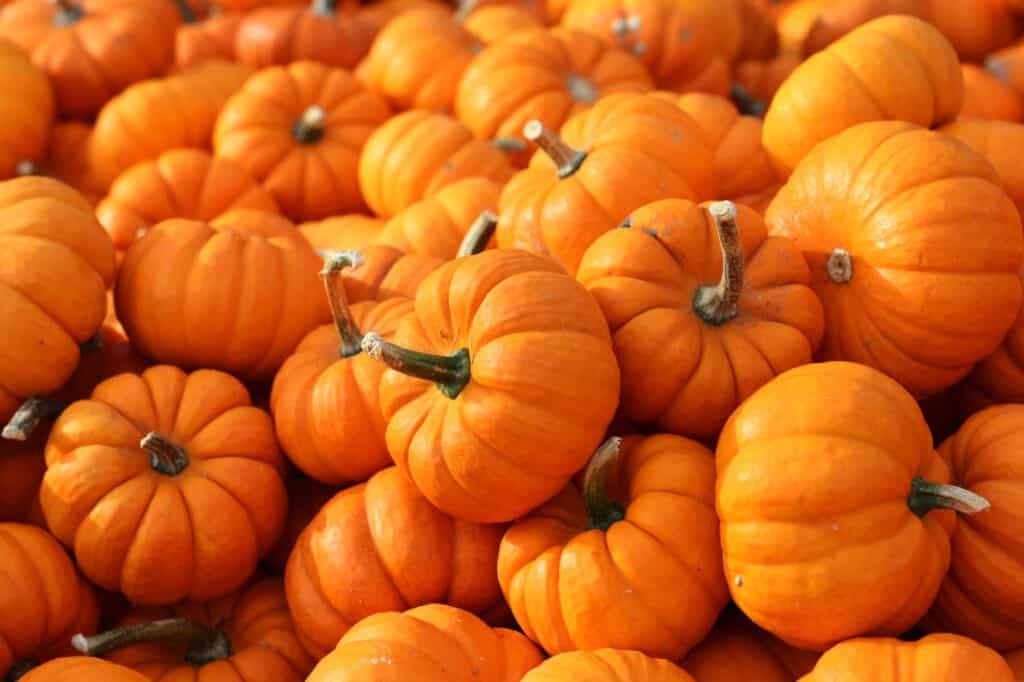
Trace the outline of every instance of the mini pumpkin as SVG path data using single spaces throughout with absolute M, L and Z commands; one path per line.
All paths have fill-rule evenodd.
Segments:
M 736 7 L 739 12 L 742 29 L 742 39 L 739 50 L 733 60 L 734 63 L 752 59 L 769 59 L 775 57 L 779 51 L 779 35 L 775 20 L 768 8 L 758 0 L 736 0 Z
M 977 363 L 969 375 L 959 384 L 954 387 L 952 399 L 960 416 L 968 415 L 995 404 L 1024 402 L 1024 308 L 1018 314 L 1009 332 L 994 352 Z M 1020 273 L 1024 289 L 1024 268 Z
M 1019 211 L 1024 210 L 1024 170 L 1020 169 L 1019 159 L 1024 150 L 1024 124 L 1014 122 L 965 117 L 960 118 L 940 128 L 941 132 L 961 140 L 988 160 L 996 170 L 1002 186 Z
M 256 9 L 247 13 L 237 31 L 235 52 L 239 60 L 261 68 L 276 65 L 287 65 L 297 61 L 313 61 L 332 67 L 351 68 L 366 54 L 373 39 L 373 30 L 354 13 L 342 11 L 339 0 L 306 0 L 306 3 L 290 3 Z
M 104 186 L 93 169 L 89 149 L 93 125 L 78 121 L 66 121 L 55 124 L 51 130 L 46 151 L 40 163 L 31 168 L 23 168 L 33 174 L 40 174 L 55 178 L 77 190 L 94 207 L 104 195 Z
M 545 661 L 524 676 L 521 682 L 563 682 L 567 680 L 576 680 L 580 682 L 695 682 L 694 678 L 671 661 L 649 657 L 641 652 L 604 648 L 590 651 L 575 651 L 559 654 Z
M 262 564 L 276 575 L 283 576 L 288 559 L 300 535 L 322 508 L 338 491 L 336 487 L 323 484 L 300 473 L 293 473 L 286 481 L 289 502 L 288 512 L 283 531 L 274 546 L 264 558 Z
M 1015 674 L 1017 682 L 1024 680 L 1024 649 L 1020 649 L 1015 651 L 1007 653 L 1005 656 L 1007 662 L 1012 670 Z
M 738 88 L 745 94 L 750 102 L 755 102 L 753 106 L 759 114 L 765 111 L 778 89 L 802 61 L 799 57 L 788 55 L 780 55 L 771 59 L 742 61 L 735 66 L 733 77 L 734 91 Z M 756 112 L 748 110 L 743 112 L 749 114 Z M 752 105 L 748 104 L 746 108 L 750 109 Z
M 187 68 L 211 59 L 224 60 L 233 60 L 235 56 L 235 41 L 243 16 L 241 12 L 226 11 L 214 14 L 204 18 L 183 23 L 176 31 L 174 57 L 175 67 L 179 69 Z
M 297 226 L 315 250 L 331 250 L 340 251 L 360 249 L 372 243 L 383 226 L 384 220 L 361 214 L 348 214 L 305 223 Z
M 984 61 L 984 68 L 1001 82 L 1008 86 L 1020 96 L 1024 96 L 1024 44 L 1015 44 L 990 54 Z
M 0 117 L 6 124 L 0 128 L 0 179 L 7 179 L 22 174 L 27 164 L 39 163 L 43 159 L 55 117 L 55 107 L 52 89 L 45 73 L 36 67 L 22 49 L 8 39 L 0 38 L 0 79 L 5 85 L 0 97 Z
M 46 440 L 47 433 L 46 429 L 38 429 L 31 439 L 24 442 L 8 440 L 0 440 L 0 479 L 3 483 L 4 494 L 0 499 L 0 522 L 33 523 L 40 520 L 37 524 L 45 528 L 45 522 L 42 518 L 39 503 L 39 489 L 46 466 L 42 455 Z
M 908 15 L 928 20 L 928 0 L 849 0 L 842 2 L 831 2 L 827 0 L 800 0 L 784 11 L 779 20 L 779 29 L 784 37 L 784 52 L 806 57 L 817 53 L 845 35 L 872 20 L 887 15 Z
M 1024 21 L 1006 0 L 977 0 L 970 2 L 952 3 L 941 0 L 926 0 L 928 21 L 946 36 L 964 61 L 980 61 L 989 54 L 1016 41 L 1024 25 Z
M 1001 120 L 1020 122 L 1024 116 L 1024 106 L 1018 93 L 988 70 L 973 64 L 963 64 L 962 69 L 965 91 L 960 117 Z
M 133 670 L 104 660 L 85 656 L 65 656 L 29 669 L 22 676 L 14 678 L 17 682 L 146 682 L 148 678 Z
M 543 11 L 534 3 L 531 8 L 529 2 L 517 2 L 502 4 L 491 4 L 481 3 L 476 0 L 467 0 L 462 6 L 471 8 L 470 13 L 462 19 L 464 27 L 485 45 L 490 45 L 519 32 L 545 26 L 543 19 Z

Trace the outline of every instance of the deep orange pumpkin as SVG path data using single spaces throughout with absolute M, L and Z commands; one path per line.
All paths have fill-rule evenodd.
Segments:
M 590 651 L 574 651 L 557 655 L 545 661 L 525 675 L 520 682 L 564 682 L 571 679 L 580 682 L 696 682 L 688 673 L 668 660 L 652 658 L 636 651 L 620 650 L 604 648 Z
M 235 56 L 235 39 L 243 17 L 241 12 L 226 11 L 211 15 L 200 20 L 183 24 L 177 29 L 175 39 L 174 63 L 176 68 L 180 69 L 189 67 L 211 59 L 233 60 Z
M 17 682 L 147 682 L 147 678 L 139 673 L 128 668 L 96 658 L 83 656 L 67 656 L 55 659 L 31 669 L 22 677 L 17 678 Z
M 361 214 L 349 214 L 301 224 L 297 227 L 316 250 L 333 250 L 340 251 L 364 248 L 374 241 L 385 221 Z
M 261 68 L 276 65 L 287 65 L 297 61 L 310 60 L 331 67 L 351 68 L 366 54 L 373 39 L 373 28 L 351 12 L 343 11 L 338 0 L 307 0 L 301 3 L 290 3 L 256 9 L 247 13 L 236 32 L 235 52 L 239 60 Z
M 0 97 L 0 117 L 4 122 L 4 126 L 0 127 L 0 179 L 7 179 L 22 173 L 26 163 L 38 165 L 44 157 L 55 116 L 55 105 L 52 89 L 45 73 L 32 64 L 28 56 L 20 47 L 6 39 L 0 39 L 0 82 L 4 82 L 4 89 Z
M 1024 649 L 1020 649 L 1013 652 L 1008 653 L 1005 657 L 1008 663 L 1015 674 L 1017 682 L 1021 682 L 1024 681 Z
M 937 27 L 949 40 L 963 61 L 980 61 L 991 53 L 1015 42 L 1024 28 L 1024 19 L 1008 6 L 1007 0 L 973 0 L 965 2 L 947 2 L 943 0 L 926 0 L 928 21 Z
M 48 429 L 38 429 L 30 438 L 24 442 L 9 440 L 0 440 L 0 479 L 3 483 L 3 494 L 0 498 L 0 522 L 31 523 L 45 528 L 45 521 L 42 517 L 39 496 L 40 485 L 46 468 L 43 453 Z
M 944 133 L 950 135 L 964 142 L 988 160 L 997 172 L 1001 185 L 1017 207 L 1018 211 L 1024 210 L 1024 172 L 1019 161 L 1024 151 L 1024 124 L 1015 122 L 962 117 L 938 129 Z
M 757 106 L 760 111 L 765 110 L 779 88 L 783 83 L 802 61 L 799 57 L 788 55 L 781 55 L 770 59 L 762 60 L 746 60 L 736 65 L 733 76 L 734 84 L 739 86 Z
M 1018 122 L 1024 117 L 1024 106 L 1018 93 L 988 70 L 973 64 L 962 64 L 965 93 L 960 117 L 1002 120 Z
M 276 575 L 283 576 L 288 559 L 300 535 L 322 508 L 338 491 L 337 487 L 325 485 L 300 473 L 293 472 L 286 482 L 289 503 L 287 516 L 283 530 L 277 542 L 264 558 L 262 564 Z

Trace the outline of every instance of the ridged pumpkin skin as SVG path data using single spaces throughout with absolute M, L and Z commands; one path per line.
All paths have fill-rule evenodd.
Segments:
M 330 319 L 317 275 L 321 262 L 307 242 L 287 219 L 268 213 L 238 209 L 224 214 L 210 222 L 174 218 L 155 225 L 125 253 L 115 290 L 116 307 L 127 332 L 141 353 L 152 360 L 187 367 L 220 369 L 250 380 L 269 379 L 307 333 Z
M 315 249 L 344 250 L 362 249 L 374 241 L 385 221 L 377 218 L 360 214 L 349 214 L 301 224 L 297 227 Z
M 682 437 L 667 434 L 625 438 L 607 482 L 607 496 L 625 510 L 624 519 L 607 526 L 591 516 L 578 489 L 568 485 L 554 499 L 513 524 L 503 537 L 498 558 L 498 577 L 505 597 L 524 633 L 550 653 L 605 648 L 637 650 L 651 656 L 677 660 L 707 635 L 729 598 L 723 575 L 714 504 L 714 457 L 705 446 Z
M 689 674 L 668 660 L 652 658 L 640 652 L 605 648 L 591 651 L 576 651 L 560 654 L 545 661 L 525 675 L 520 682 L 564 682 L 571 680 L 578 682 L 696 682 Z
M 276 575 L 283 576 L 287 562 L 298 539 L 308 525 L 321 509 L 338 491 L 337 487 L 323 484 L 300 473 L 293 473 L 286 482 L 289 503 L 287 516 L 282 533 L 273 547 L 263 559 L 262 565 Z
M 928 0 L 847 0 L 843 2 L 832 2 L 828 0 L 799 0 L 784 11 L 779 19 L 779 28 L 784 37 L 783 48 L 785 52 L 805 57 L 815 54 L 865 23 L 885 15 L 908 15 L 928 20 Z
M 79 631 L 94 632 L 99 619 L 99 609 L 93 588 L 80 577 L 64 549 L 48 532 L 37 527 L 15 523 L 0 523 L 0 574 L 4 575 L 3 596 L 0 601 L 0 675 L 6 676 L 14 665 L 27 660 L 43 660 L 71 653 L 69 642 L 71 636 Z
M 305 0 L 304 2 L 261 8 L 247 13 L 239 27 L 236 37 L 235 50 L 238 59 L 260 68 L 276 65 L 286 65 L 297 61 L 310 60 L 332 67 L 351 68 L 366 54 L 373 38 L 372 28 L 363 22 L 353 13 L 330 7 L 333 3 L 316 0 Z
M 964 637 L 950 634 L 934 634 L 912 643 L 888 638 L 857 638 L 838 644 L 823 655 L 811 673 L 802 678 L 800 682 L 960 682 L 964 680 L 984 680 L 988 682 L 1014 682 L 1014 676 L 1007 664 L 995 651 Z
M 502 628 L 491 628 L 474 615 L 454 607 L 438 604 L 431 604 L 402 612 L 381 613 L 365 618 L 347 632 L 335 649 L 317 664 L 306 682 L 395 682 L 407 680 L 458 682 L 518 682 L 527 671 L 537 666 L 542 660 L 541 652 L 520 633 Z
M 223 60 L 233 60 L 235 56 L 235 40 L 243 15 L 238 12 L 223 12 L 208 16 L 194 23 L 181 25 L 176 31 L 174 64 L 177 69 L 187 68 L 208 60 L 216 59 Z
M 25 177 L 0 182 L 0 320 L 7 331 L 0 347 L 0 423 L 5 423 L 25 398 L 53 393 L 69 379 L 81 359 L 79 345 L 91 337 L 101 326 L 107 310 L 106 291 L 114 277 L 114 253 L 110 240 L 93 215 L 91 206 L 77 191 L 55 180 L 41 177 Z
M 41 173 L 59 180 L 79 191 L 92 206 L 96 205 L 104 194 L 104 188 L 93 168 L 89 150 L 93 128 L 91 124 L 78 121 L 63 121 L 55 124 L 50 132 L 48 145 L 40 167 Z
M 238 588 L 252 574 L 260 557 L 268 551 L 281 531 L 288 501 L 281 475 L 283 464 L 270 416 L 252 405 L 246 388 L 229 374 L 203 369 L 188 375 L 176 368 L 161 364 L 138 374 L 121 374 L 98 385 L 89 400 L 77 402 L 65 410 L 54 425 L 46 447 L 47 470 L 41 493 L 44 515 L 55 536 L 74 550 L 78 564 L 91 581 L 107 590 L 119 591 L 136 604 L 170 604 L 186 598 L 198 601 L 219 597 Z M 167 461 L 141 446 L 141 440 L 154 431 L 185 450 L 187 461 L 178 474 L 160 472 L 154 463 L 168 470 Z
M 445 260 L 421 254 L 408 253 L 391 246 L 380 244 L 373 244 L 357 250 L 363 262 L 352 268 L 347 268 L 342 274 L 348 301 L 353 304 L 365 301 L 381 301 L 395 297 L 414 298 L 421 282 L 430 274 L 444 264 Z
M 1024 116 L 1024 105 L 1019 94 L 1003 81 L 987 70 L 974 64 L 962 64 L 965 92 L 963 105 L 959 117 L 1012 121 L 1020 122 Z
M 726 576 L 734 601 L 755 623 L 794 646 L 821 651 L 842 640 L 864 634 L 894 635 L 905 632 L 926 613 L 950 564 L 950 538 L 957 524 L 953 512 L 938 509 L 917 517 L 908 504 L 914 476 L 936 483 L 948 483 L 950 470 L 932 448 L 931 435 L 916 402 L 901 386 L 876 370 L 855 363 L 829 362 L 802 366 L 785 372 L 758 390 L 735 411 L 723 429 L 717 445 L 716 501 Z
M 148 682 L 148 678 L 133 670 L 101 659 L 87 656 L 68 656 L 52 660 L 35 668 L 17 682 Z
M 0 39 L 0 82 L 4 82 L 4 90 L 0 98 L 0 120 L 4 120 L 4 126 L 0 127 L 0 179 L 12 178 L 18 174 L 18 164 L 24 161 L 38 162 L 43 159 L 55 117 L 55 103 L 51 86 L 46 75 L 32 63 L 28 56 L 20 47 L 6 39 Z
M 367 204 L 378 217 L 390 218 L 417 201 L 431 196 L 447 185 L 467 177 L 484 177 L 499 183 L 505 183 L 514 173 L 505 154 L 489 142 L 474 138 L 470 130 L 460 122 L 444 114 L 420 110 L 411 110 L 393 117 L 374 131 L 365 144 L 358 166 L 359 187 Z
M 790 55 L 780 55 L 771 59 L 757 60 L 746 60 L 737 64 L 733 75 L 734 81 L 756 100 L 766 105 L 770 102 L 781 85 L 802 62 L 801 58 Z
M 494 567 L 504 526 L 475 524 L 453 519 L 433 507 L 395 466 L 374 474 L 366 483 L 346 489 L 326 503 L 298 540 L 287 565 L 285 576 L 288 601 L 301 642 L 313 657 L 324 658 L 355 623 L 372 614 L 405 609 L 431 603 L 445 603 L 483 615 L 502 601 Z
M 764 146 L 783 172 L 789 173 L 820 142 L 857 124 L 869 121 L 894 120 L 906 121 L 930 128 L 957 118 L 963 99 L 963 79 L 957 55 L 947 40 L 931 25 L 912 16 L 894 15 L 882 17 L 866 23 L 801 64 L 779 88 L 765 116 L 763 134 Z
M 279 209 L 272 196 L 242 167 L 229 159 L 214 157 L 204 150 L 185 148 L 166 151 L 155 159 L 137 164 L 120 175 L 96 209 L 97 218 L 110 235 L 116 249 L 123 252 L 152 226 L 169 218 L 182 218 L 209 221 L 232 209 L 249 209 L 277 214 Z
M 462 21 L 465 28 L 484 44 L 489 45 L 504 39 L 516 33 L 545 26 L 543 11 L 535 2 L 531 7 L 528 1 L 503 4 L 491 4 L 481 3 Z
M 3 481 L 3 494 L 0 498 L 0 522 L 34 523 L 37 516 L 42 523 L 34 524 L 45 527 L 45 521 L 41 519 L 41 510 L 39 506 L 39 489 L 46 468 L 43 452 L 48 430 L 38 427 L 28 441 L 0 440 L 0 481 Z
M 950 466 L 954 483 L 985 497 L 993 505 L 987 512 L 962 518 L 953 537 L 951 566 L 925 624 L 929 630 L 962 634 L 982 644 L 1003 651 L 1024 646 L 1024 618 L 1020 606 L 1024 604 L 1024 582 L 1007 578 L 1024 573 L 1024 547 L 1019 540 L 1024 534 L 1024 463 L 1020 455 L 1024 442 L 1024 405 L 1009 404 L 989 408 L 972 416 L 955 434 L 941 445 L 939 452 Z
M 822 143 L 804 160 L 773 200 L 765 216 L 771 234 L 792 238 L 805 255 L 812 272 L 812 283 L 825 305 L 826 334 L 820 355 L 825 359 L 857 361 L 879 369 L 899 380 L 916 397 L 925 397 L 958 382 L 974 364 L 994 351 L 1010 329 L 1021 303 L 1021 282 L 1018 274 L 1024 254 L 1020 217 L 991 164 L 968 146 L 948 136 L 906 123 L 890 121 L 860 124 Z
M 1019 212 L 1024 210 L 1024 170 L 1018 162 L 1024 152 L 1024 124 L 1015 122 L 962 117 L 938 129 L 939 131 L 962 141 L 988 160 L 995 169 L 1002 186 L 1016 206 Z
M 1024 402 L 1024 308 L 1018 314 L 1009 332 L 995 351 L 977 363 L 969 375 L 953 389 L 958 412 L 962 415 L 968 415 L 995 404 Z M 1022 289 L 1024 287 L 1024 267 L 1020 273 Z

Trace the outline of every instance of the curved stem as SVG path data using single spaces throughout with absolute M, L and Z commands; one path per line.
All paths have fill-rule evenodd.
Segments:
M 746 88 L 739 83 L 733 82 L 730 87 L 731 98 L 734 103 L 741 114 L 756 117 L 762 117 L 767 109 L 767 105 L 762 101 L 756 98 L 748 92 Z
M 140 440 L 140 447 L 148 452 L 150 456 L 150 467 L 159 473 L 170 476 L 176 476 L 187 468 L 189 460 L 185 449 L 169 440 L 161 434 L 156 432 L 149 432 Z
M 836 247 L 829 256 L 826 262 L 827 273 L 831 281 L 838 284 L 848 283 L 852 278 L 853 273 L 852 258 L 848 252 L 844 249 Z
M 622 438 L 612 437 L 605 441 L 592 456 L 584 472 L 582 487 L 582 492 L 588 518 L 588 529 L 606 530 L 615 523 L 625 518 L 625 510 L 621 505 L 611 500 L 607 494 L 607 481 L 621 450 Z
M 16 682 L 40 665 L 40 661 L 32 659 L 24 659 L 14 664 L 10 669 L 3 679 L 4 682 Z
M 500 137 L 491 140 L 491 144 L 504 153 L 516 153 L 525 151 L 527 148 L 527 143 L 518 138 L 510 137 Z
M 376 333 L 370 332 L 363 337 L 362 350 L 375 360 L 382 362 L 390 368 L 407 375 L 433 382 L 446 397 L 454 399 L 470 381 L 470 361 L 468 349 L 463 348 L 448 356 L 437 355 L 409 350 L 388 342 Z
M 703 320 L 711 324 L 719 325 L 735 318 L 738 313 L 738 304 L 743 288 L 743 254 L 736 222 L 737 210 L 734 203 L 727 201 L 712 203 L 707 209 L 715 223 L 722 255 L 722 273 L 719 283 L 713 286 L 707 285 L 698 288 L 693 299 L 693 307 Z
M 990 507 L 989 501 L 983 497 L 963 488 L 949 484 L 933 483 L 915 476 L 912 482 L 911 491 L 908 497 L 908 506 L 917 516 L 922 517 L 930 511 L 936 509 L 948 509 L 963 513 L 975 513 L 986 510 Z
M 483 251 L 493 235 L 496 229 L 498 221 L 496 214 L 489 210 L 485 210 L 478 216 L 465 235 L 455 257 L 463 257 L 473 255 Z
M 183 23 L 188 24 L 192 24 L 196 22 L 196 16 L 192 9 L 188 4 L 187 0 L 173 0 L 181 16 Z
M 323 279 L 326 293 L 332 315 L 340 339 L 339 358 L 347 358 L 359 354 L 361 349 L 362 334 L 352 315 L 347 299 L 342 276 L 342 272 L 346 267 L 351 268 L 363 264 L 362 255 L 354 251 L 340 251 L 327 258 L 324 268 L 320 274 Z
M 457 8 L 453 16 L 453 20 L 457 23 L 463 23 L 477 8 L 479 4 L 479 0 L 459 0 L 457 4 Z
M 195 665 L 200 665 L 229 658 L 233 653 L 230 641 L 224 632 L 218 629 L 199 624 L 184 618 L 171 618 L 115 628 L 102 633 L 87 637 L 80 633 L 73 636 L 71 640 L 72 646 L 83 655 L 100 656 L 112 650 L 136 644 L 168 640 L 188 644 L 185 660 Z
M 324 133 L 324 127 L 326 116 L 324 109 L 317 105 L 312 105 L 305 110 L 295 122 L 292 131 L 294 139 L 301 144 L 311 144 L 315 143 L 321 139 Z
M 336 13 L 337 0 L 312 0 L 312 11 L 316 14 L 324 16 L 329 16 L 333 17 Z
M 54 25 L 61 27 L 72 25 L 76 23 L 83 17 L 84 13 L 81 7 L 72 3 L 71 0 L 53 0 L 57 10 L 54 16 L 53 21 Z
M 17 441 L 27 441 L 42 420 L 58 416 L 69 404 L 66 402 L 44 397 L 32 397 L 23 402 L 2 430 L 2 438 Z
M 556 165 L 559 178 L 564 179 L 574 174 L 579 168 L 587 156 L 586 152 L 575 150 L 564 142 L 556 132 L 549 129 L 539 120 L 534 119 L 526 123 L 522 132 L 526 139 L 538 145 Z

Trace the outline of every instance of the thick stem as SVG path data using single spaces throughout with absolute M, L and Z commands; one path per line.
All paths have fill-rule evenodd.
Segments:
M 72 646 L 83 655 L 98 656 L 119 648 L 136 644 L 168 640 L 188 644 L 185 661 L 196 665 L 202 665 L 215 661 L 228 659 L 233 653 L 232 645 L 225 633 L 220 630 L 196 623 L 184 618 L 171 618 L 121 627 L 88 637 L 80 633 L 73 636 L 71 640 Z
M 496 229 L 498 221 L 496 214 L 489 210 L 485 210 L 478 216 L 465 235 L 455 257 L 462 257 L 477 254 L 483 251 L 493 235 Z
M 949 484 L 933 483 L 915 476 L 912 482 L 911 491 L 908 497 L 908 505 L 913 513 L 920 517 L 935 509 L 948 509 L 963 513 L 975 513 L 983 511 L 990 507 L 989 501 L 983 497 L 963 488 Z
M 582 487 L 582 493 L 588 517 L 588 529 L 606 530 L 615 523 L 625 518 L 625 510 L 621 505 L 611 500 L 607 494 L 607 481 L 621 450 L 622 438 L 612 437 L 605 441 L 591 458 L 584 472 Z
M 313 13 L 323 16 L 335 16 L 336 12 L 337 0 L 312 0 L 312 4 L 311 6 Z
M 295 140 L 301 144 L 311 144 L 315 143 L 321 139 L 324 133 L 324 126 L 326 118 L 326 113 L 323 108 L 317 105 L 312 105 L 306 109 L 296 121 L 293 126 L 293 136 Z
M 72 3 L 71 0 L 51 0 L 56 7 L 56 12 L 53 19 L 53 24 L 60 27 L 69 26 L 75 24 L 83 17 L 84 13 L 80 6 Z
M 40 665 L 39 661 L 31 659 L 25 659 L 15 663 L 10 669 L 3 679 L 3 682 L 16 682 Z
M 586 152 L 575 150 L 563 141 L 557 133 L 549 129 L 540 120 L 534 119 L 524 124 L 523 135 L 527 140 L 533 142 L 544 151 L 555 164 L 558 171 L 558 177 L 562 179 L 568 178 L 578 170 L 587 156 Z
M 382 362 L 390 368 L 410 376 L 433 382 L 446 397 L 454 399 L 471 380 L 469 350 L 463 348 L 448 356 L 437 355 L 409 350 L 388 342 L 376 333 L 370 332 L 363 337 L 362 350 L 375 360 Z
M 731 99 L 741 114 L 756 117 L 762 117 L 767 109 L 767 105 L 762 101 L 754 97 L 739 83 L 733 82 L 730 87 Z
M 189 460 L 185 449 L 169 440 L 161 434 L 156 432 L 150 432 L 140 440 L 140 447 L 148 452 L 150 456 L 150 467 L 159 473 L 170 476 L 176 476 L 187 468 Z
M 183 23 L 188 24 L 192 24 L 196 22 L 196 16 L 192 9 L 188 4 L 187 0 L 173 0 L 181 16 Z
M 504 153 L 517 153 L 525 151 L 528 148 L 526 144 L 522 139 L 511 137 L 492 138 L 491 144 Z
M 67 406 L 66 402 L 44 397 L 33 397 L 24 401 L 4 427 L 1 435 L 3 439 L 18 441 L 25 441 L 30 437 L 41 421 L 58 416 Z
M 853 273 L 852 258 L 848 252 L 844 249 L 836 247 L 829 256 L 826 262 L 827 273 L 831 281 L 838 284 L 848 283 L 852 278 Z
M 743 255 L 736 221 L 737 211 L 734 203 L 727 201 L 712 203 L 708 210 L 715 224 L 722 255 L 722 273 L 718 285 L 705 285 L 698 288 L 693 299 L 693 308 L 703 320 L 711 324 L 719 325 L 734 319 L 738 313 L 738 304 L 743 288 Z
M 361 349 L 362 334 L 352 315 L 347 299 L 342 274 L 343 269 L 355 267 L 363 263 L 361 255 L 353 250 L 338 252 L 327 259 L 324 267 L 320 274 L 323 279 L 330 308 L 340 340 L 339 358 L 347 358 L 359 354 Z

